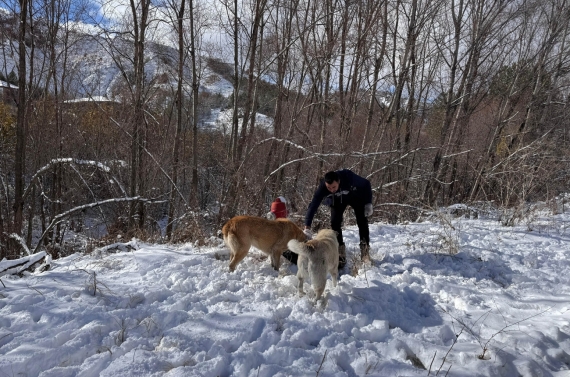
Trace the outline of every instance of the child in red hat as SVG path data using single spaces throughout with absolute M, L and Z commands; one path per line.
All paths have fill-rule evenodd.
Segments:
M 287 201 L 282 195 L 274 200 L 271 204 L 271 209 L 269 213 L 267 213 L 266 217 L 271 220 L 274 220 L 280 218 L 287 218 L 288 214 L 287 207 Z M 292 263 L 296 265 L 297 263 L 298 255 L 294 253 L 287 249 L 282 255 L 288 260 Z
M 286 199 L 281 196 L 277 198 L 271 203 L 271 209 L 267 216 L 268 219 L 273 220 L 280 218 L 287 218 L 288 215 L 286 203 L 287 203 Z

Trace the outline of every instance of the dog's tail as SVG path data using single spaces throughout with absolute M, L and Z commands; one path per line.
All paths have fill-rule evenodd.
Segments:
M 288 249 L 293 252 L 297 254 L 306 256 L 308 257 L 313 254 L 314 250 L 315 250 L 313 245 L 306 243 L 300 242 L 295 239 L 291 239 L 287 244 Z
M 227 246 L 232 250 L 239 250 L 240 246 L 240 243 L 238 237 L 237 238 L 233 232 L 229 232 L 225 234 L 224 234 L 223 238 Z

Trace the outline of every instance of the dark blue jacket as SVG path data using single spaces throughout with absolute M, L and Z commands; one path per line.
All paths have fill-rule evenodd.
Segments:
M 324 198 L 326 198 L 325 203 L 330 206 L 335 206 L 335 204 L 347 204 L 351 206 L 365 206 L 365 204 L 372 203 L 372 195 L 371 184 L 367 179 L 360 176 L 348 169 L 344 169 L 336 171 L 340 179 L 339 188 L 336 193 L 332 194 L 328 190 L 323 179 L 314 194 L 311 202 L 308 207 L 307 213 L 305 219 L 305 226 L 310 227 L 317 210 Z

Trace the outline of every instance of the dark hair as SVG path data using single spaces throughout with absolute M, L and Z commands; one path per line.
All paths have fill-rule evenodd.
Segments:
M 330 171 L 326 173 L 324 177 L 324 181 L 328 184 L 332 184 L 334 182 L 339 182 L 340 180 L 340 178 L 337 172 L 335 171 Z

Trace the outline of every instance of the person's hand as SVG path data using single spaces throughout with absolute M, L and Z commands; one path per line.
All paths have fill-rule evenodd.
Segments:
M 311 229 L 309 228 L 305 228 L 303 231 L 304 234 L 306 235 L 307 239 L 312 239 L 313 234 L 312 233 Z
M 364 211 L 365 217 L 368 217 L 372 215 L 373 213 L 373 207 L 372 203 L 369 203 L 365 205 Z

